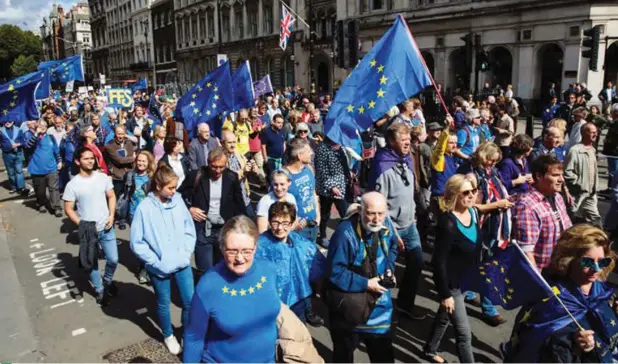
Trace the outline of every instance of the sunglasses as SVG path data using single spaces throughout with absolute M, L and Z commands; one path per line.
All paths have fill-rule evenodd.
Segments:
M 596 272 L 600 271 L 605 268 L 609 266 L 612 262 L 612 258 L 608 257 L 600 259 L 597 261 L 590 257 L 581 257 L 580 260 L 580 267 L 583 268 L 588 268 L 592 269 Z
M 479 189 L 475 188 L 470 190 L 461 191 L 461 194 L 466 197 L 470 196 L 471 195 L 475 195 Z

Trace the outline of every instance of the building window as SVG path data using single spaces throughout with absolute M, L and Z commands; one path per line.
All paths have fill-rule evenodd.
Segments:
M 255 9 L 247 9 L 248 18 L 249 26 L 249 33 L 250 37 L 256 37 L 258 33 L 258 16 L 257 9 L 253 8 Z
M 181 47 L 181 43 L 183 42 L 183 34 L 181 30 L 181 26 L 182 24 L 180 20 L 177 20 L 176 22 L 176 26 L 178 42 L 179 47 Z
M 207 17 L 208 15 L 208 30 L 207 37 L 213 37 L 214 39 L 215 29 L 214 13 L 213 11 L 209 11 Z
M 368 2 L 372 0 L 359 0 L 359 13 L 361 13 L 361 14 L 366 12 L 368 8 Z
M 203 39 L 207 38 L 206 19 L 206 14 L 204 13 L 200 13 L 199 16 L 200 33 L 199 38 L 202 39 Z
M 283 80 L 283 87 L 287 87 L 292 86 L 295 84 L 294 67 L 294 61 L 290 59 L 289 60 L 289 56 L 285 56 L 282 60 Z
M 250 66 L 252 77 L 252 78 L 254 81 L 258 80 L 259 73 L 258 68 L 258 60 L 255 58 L 254 58 L 250 60 Z
M 379 10 L 383 9 L 385 4 L 385 0 L 370 0 L 371 9 L 369 10 Z
M 191 18 L 192 27 L 191 25 L 192 32 L 192 36 L 191 39 L 194 40 L 198 39 L 198 20 L 197 15 L 192 15 Z
M 530 30 L 524 30 L 523 33 L 523 40 L 531 40 L 532 36 L 532 31 Z
M 269 34 L 273 33 L 272 18 L 272 4 L 265 4 L 263 8 L 263 21 L 264 19 L 263 30 L 264 34 Z
M 578 26 L 573 26 L 569 27 L 569 33 L 570 37 L 579 37 L 580 35 L 580 27 Z
M 230 21 L 229 12 L 225 11 L 222 16 L 222 41 L 227 43 L 230 39 Z
M 184 38 L 185 42 L 189 42 L 190 40 L 190 26 L 189 19 L 184 19 L 183 29 L 184 31 Z
M 244 30 L 243 17 L 242 6 L 238 3 L 236 3 L 234 7 L 234 13 L 235 21 L 236 39 L 242 39 L 244 35 Z

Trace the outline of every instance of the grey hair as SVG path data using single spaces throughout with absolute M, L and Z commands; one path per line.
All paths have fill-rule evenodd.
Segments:
M 219 234 L 218 240 L 219 244 L 220 252 L 224 253 L 225 249 L 225 241 L 227 236 L 232 233 L 243 234 L 250 236 L 253 240 L 255 245 L 257 246 L 257 241 L 259 237 L 259 233 L 256 225 L 251 219 L 246 216 L 242 215 L 237 215 L 229 220 L 225 222 L 225 223 Z
M 292 160 L 296 160 L 301 153 L 306 149 L 304 148 L 310 148 L 310 146 L 307 140 L 299 138 L 294 138 L 290 143 L 290 156 Z
M 197 125 L 197 130 L 199 131 L 201 128 L 206 127 L 207 127 L 210 132 L 210 128 L 209 124 L 202 122 Z

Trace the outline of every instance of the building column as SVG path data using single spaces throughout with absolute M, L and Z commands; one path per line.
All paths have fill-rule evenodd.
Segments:
M 258 33 L 257 31 L 258 36 L 262 36 L 264 34 L 263 29 L 264 16 L 263 15 L 263 2 L 262 0 L 258 0 Z
M 192 26 L 193 16 L 195 14 L 189 14 L 189 37 L 190 41 L 193 41 L 195 39 L 195 35 L 193 34 L 193 30 Z
M 200 12 L 199 12 L 196 14 L 197 18 L 197 30 L 196 39 L 198 40 L 202 39 L 201 35 L 202 35 L 204 30 L 201 29 Z
M 182 39 L 184 40 L 183 35 L 184 37 L 183 28 L 183 22 L 182 18 L 180 19 L 177 18 L 175 19 L 176 23 L 176 27 L 177 35 L 176 39 L 178 43 L 178 44 L 183 43 L 179 40 Z
M 208 38 L 211 36 L 215 36 L 208 33 L 210 28 L 209 25 L 208 9 L 207 11 L 206 9 L 205 18 L 205 28 L 206 26 L 205 33 L 205 37 L 208 43 Z
M 272 25 L 273 29 L 272 29 L 271 33 L 278 33 L 280 29 L 281 8 L 281 5 L 278 0 L 273 0 L 272 13 Z
M 236 27 L 235 13 L 234 8 L 232 5 L 229 10 L 229 23 L 230 25 L 229 34 L 230 41 L 237 40 L 236 33 L 234 30 L 238 27 Z
M 218 7 L 215 7 L 214 16 L 214 21 L 215 27 L 214 25 L 214 30 L 215 38 L 214 36 L 215 43 L 218 43 L 220 38 L 221 34 L 219 34 L 219 28 L 218 23 L 220 20 L 219 15 L 219 11 Z
M 529 100 L 533 99 L 535 92 L 535 77 L 534 77 L 537 67 L 537 63 L 534 58 L 534 45 L 520 45 L 518 53 L 518 58 L 517 62 L 513 62 L 514 65 L 517 64 L 517 75 L 514 79 L 515 87 L 518 96 L 525 100 Z M 539 95 L 540 95 L 541 90 L 537 90 Z
M 248 37 L 248 27 L 249 29 L 247 11 L 246 2 L 244 2 L 242 6 L 243 10 L 243 15 L 242 13 L 243 19 L 242 18 L 243 24 L 243 39 L 249 38 Z

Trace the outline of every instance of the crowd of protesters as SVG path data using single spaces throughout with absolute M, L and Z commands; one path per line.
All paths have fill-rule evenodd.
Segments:
M 115 229 L 130 229 L 130 247 L 141 263 L 137 280 L 154 288 L 162 340 L 172 354 L 183 352 L 185 362 L 224 362 L 321 361 L 305 325 L 326 325 L 311 304 L 319 296 L 328 308 L 328 325 L 333 343 L 333 362 L 353 362 L 354 352 L 362 341 L 372 362 L 393 362 L 393 312 L 414 321 L 427 319 L 416 303 L 424 263 L 423 252 L 433 253 L 432 266 L 439 307 L 422 353 L 428 362 L 445 363 L 438 350 L 450 321 L 454 326 L 459 360 L 474 363 L 471 331 L 464 303 L 480 305 L 484 322 L 493 327 L 506 323 L 488 297 L 460 289 L 463 276 L 484 255 L 517 243 L 536 268 L 563 288 L 578 293 L 585 305 L 606 319 L 581 318 L 585 331 L 566 325 L 549 332 L 528 359 L 550 361 L 610 361 L 616 346 L 609 320 L 618 320 L 614 301 L 598 313 L 599 302 L 610 302 L 603 280 L 614 265 L 614 254 L 609 248 L 610 239 L 617 235 L 618 193 L 618 103 L 611 105 L 612 87 L 601 92 L 603 107 L 586 106 L 590 93 L 582 84 L 566 91 L 562 105 L 555 90 L 543 112 L 543 135 L 536 140 L 516 131 L 520 107 L 510 86 L 498 97 L 486 92 L 480 99 L 453 97 L 446 120 L 427 122 L 418 97 L 403 101 L 374 123 L 368 133 L 372 139 L 370 153 L 361 153 L 335 143 L 324 134 L 323 120 L 333 100 L 306 94 L 298 87 L 285 89 L 256 100 L 256 105 L 219 120 L 223 130 L 219 138 L 211 133 L 212 123 L 198 123 L 194 135 L 175 119 L 176 96 L 154 93 L 154 103 L 138 93 L 130 110 L 107 108 L 103 91 L 81 95 L 70 93 L 41 105 L 42 118 L 21 124 L 6 122 L 0 135 L 4 162 L 9 178 L 11 193 L 34 194 L 39 212 L 68 217 L 78 227 L 81 266 L 88 271 L 96 303 L 104 307 L 112 297 L 122 296 L 113 280 L 119 257 Z M 609 158 L 610 190 L 614 195 L 608 216 L 603 222 L 598 207 L 599 184 L 598 149 L 601 128 L 609 128 L 602 152 Z M 170 313 L 172 278 L 181 296 L 183 344 L 174 336 Z M 504 358 L 520 359 L 522 340 L 503 347 Z M 327 236 L 333 204 L 340 218 L 331 236 Z M 535 329 L 516 323 L 514 338 Z M 398 282 L 395 273 L 398 258 L 405 266 Z M 25 184 L 24 163 L 32 182 L 32 189 Z M 99 270 L 99 254 L 105 258 L 105 269 Z M 400 287 L 396 302 L 389 289 Z

